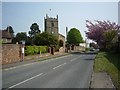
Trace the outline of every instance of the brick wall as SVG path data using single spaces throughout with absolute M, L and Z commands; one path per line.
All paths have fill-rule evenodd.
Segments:
M 20 45 L 16 44 L 3 44 L 2 47 L 2 64 L 6 64 L 20 61 L 21 57 L 20 59 Z

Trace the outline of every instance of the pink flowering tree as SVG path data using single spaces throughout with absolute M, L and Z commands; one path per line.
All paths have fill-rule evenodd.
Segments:
M 88 31 L 86 33 L 87 38 L 88 38 L 96 42 L 98 43 L 96 44 L 98 44 L 100 48 L 106 48 L 110 47 L 110 43 L 111 44 L 114 42 L 116 42 L 118 33 L 119 29 L 120 31 L 120 26 L 117 24 L 113 22 L 113 23 L 109 21 L 100 21 L 96 20 L 95 23 L 89 22 L 91 21 L 86 20 L 86 26 L 88 29 Z

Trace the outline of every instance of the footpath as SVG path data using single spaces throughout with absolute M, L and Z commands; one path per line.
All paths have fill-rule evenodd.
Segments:
M 115 86 L 114 86 L 110 76 L 105 72 L 99 72 L 97 73 L 93 72 L 91 80 L 90 87 L 92 89 L 99 89 L 97 88 L 101 89 L 105 89 L 116 90 Z

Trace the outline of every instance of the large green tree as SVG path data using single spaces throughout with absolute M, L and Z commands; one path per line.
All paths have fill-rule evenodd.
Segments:
M 83 42 L 83 39 L 79 30 L 75 28 L 74 28 L 70 29 L 70 30 L 67 35 L 67 43 L 71 45 L 79 45 L 79 43 Z
M 24 32 L 19 32 L 21 33 L 17 33 L 16 36 L 15 38 L 14 36 L 13 43 L 19 42 L 19 44 L 22 40 L 27 41 L 27 34 Z
M 41 32 L 39 28 L 39 25 L 37 23 L 33 23 L 30 27 L 31 32 L 30 30 L 28 33 L 29 33 L 30 37 L 34 37 L 35 35 L 36 34 Z
M 58 40 L 56 36 L 53 35 L 46 32 L 42 32 L 44 33 L 39 33 L 34 36 L 33 41 L 35 45 L 47 45 L 48 46 L 53 45 L 57 45 L 58 44 Z

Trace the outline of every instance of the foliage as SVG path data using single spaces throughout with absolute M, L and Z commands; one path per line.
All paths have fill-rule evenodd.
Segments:
M 11 34 L 12 38 L 14 37 L 14 31 L 12 27 L 13 26 L 9 26 L 5 29 Z
M 4 43 L 3 42 L 2 38 L 1 40 L 0 38 L 0 44 Z
M 105 48 L 109 49 L 112 48 L 113 44 L 117 42 L 117 36 L 116 38 L 117 34 L 117 31 L 115 30 L 111 30 L 104 32 L 104 38 L 105 42 L 104 40 L 105 44 Z
M 28 32 L 30 36 L 30 37 L 34 37 L 35 35 L 36 34 L 41 32 L 39 28 L 39 25 L 37 23 L 33 23 L 30 27 L 31 31 Z
M 79 30 L 75 28 L 73 28 L 68 32 L 67 37 L 67 43 L 70 44 L 77 45 L 82 42 L 83 42 L 83 39 Z
M 19 42 L 19 44 L 22 40 L 27 41 L 27 34 L 24 32 L 19 32 L 21 33 L 17 33 L 15 38 L 13 38 L 13 43 Z
M 33 55 L 43 53 L 47 53 L 48 49 L 48 47 L 46 46 L 26 46 L 25 49 L 25 53 L 26 57 L 28 55 Z
M 56 36 L 53 35 L 46 32 L 42 32 L 44 33 L 40 33 L 36 34 L 34 38 L 33 39 L 33 43 L 34 41 L 35 45 L 44 45 L 48 46 L 53 45 L 57 45 L 58 44 L 58 40 Z
M 91 39 L 96 42 L 98 43 L 96 44 L 98 44 L 100 48 L 106 48 L 107 44 L 108 44 L 111 42 L 113 42 L 113 41 L 116 37 L 117 36 L 117 32 L 120 30 L 120 26 L 117 24 L 113 22 L 113 23 L 109 21 L 97 21 L 99 20 L 95 21 L 97 23 L 93 23 L 87 20 L 86 19 L 86 24 L 87 22 L 86 27 L 88 28 L 88 32 L 86 32 L 86 36 L 90 39 Z M 107 40 L 107 43 L 106 42 Z

